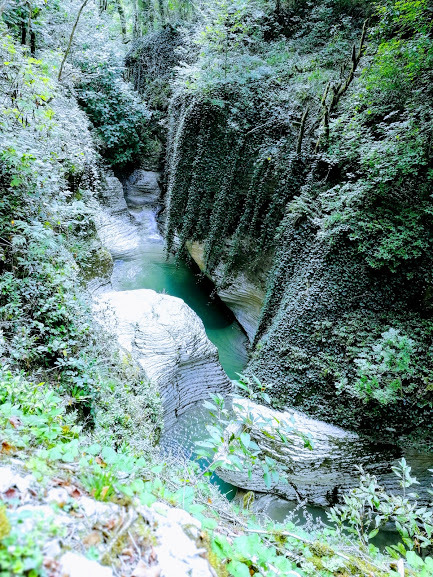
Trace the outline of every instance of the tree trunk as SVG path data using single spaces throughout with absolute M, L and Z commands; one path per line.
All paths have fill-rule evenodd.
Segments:
M 60 81 L 64 65 L 69 54 L 72 44 L 75 32 L 82 12 L 89 0 L 84 0 L 84 1 L 80 8 L 78 12 L 77 17 L 73 26 L 66 51 L 60 66 L 58 77 L 58 81 Z
M 158 5 L 161 21 L 162 25 L 166 24 L 165 23 L 165 15 L 164 4 L 164 0 L 158 0 Z
M 24 45 L 26 44 L 27 29 L 26 24 L 23 17 L 21 24 L 21 44 Z
M 124 10 L 122 3 L 122 0 L 115 0 L 115 2 L 118 12 L 120 20 L 121 26 L 121 30 L 124 43 L 126 40 L 126 35 L 127 31 L 126 24 L 126 20 Z
M 31 28 L 30 33 L 30 45 L 31 55 L 34 56 L 36 52 L 36 35 L 35 33 Z

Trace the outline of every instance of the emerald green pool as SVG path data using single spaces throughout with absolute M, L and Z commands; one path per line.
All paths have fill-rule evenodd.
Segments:
M 218 349 L 220 361 L 229 378 L 236 379 L 246 366 L 248 355 L 247 351 L 248 341 L 242 329 L 226 306 L 212 293 L 214 289 L 212 283 L 200 275 L 200 271 L 184 262 L 175 263 L 173 258 L 167 258 L 163 238 L 159 232 L 153 209 L 148 207 L 130 211 L 135 216 L 141 239 L 139 248 L 115 259 L 112 281 L 114 290 L 150 289 L 180 298 L 188 304 L 202 320 L 208 337 Z M 179 417 L 174 428 L 164 432 L 161 441 L 164 450 L 179 452 L 189 458 L 194 458 L 195 441 L 202 440 L 207 433 L 205 427 L 209 422 L 209 413 L 201 406 L 197 406 Z M 263 508 L 262 513 L 277 521 L 282 521 L 296 509 L 298 504 L 269 497 L 269 501 Z M 237 489 L 214 475 L 212 480 L 230 500 L 235 496 Z M 307 506 L 303 511 L 326 522 L 326 512 L 320 508 Z M 377 545 L 389 544 L 396 536 L 381 532 L 376 538 Z M 305 522 L 302 510 L 296 514 L 301 523 Z
M 138 251 L 116 260 L 112 280 L 114 290 L 152 289 L 158 292 L 181 298 L 193 309 L 202 320 L 208 337 L 217 347 L 221 364 L 230 379 L 235 379 L 243 370 L 247 361 L 247 338 L 232 314 L 218 297 L 212 295 L 213 286 L 207 279 L 202 277 L 196 269 L 184 262 L 176 263 L 172 257 L 167 260 L 163 239 L 158 230 L 154 215 L 151 209 L 145 208 L 140 213 L 139 227 L 142 235 L 142 242 Z
M 200 274 L 199 270 L 185 262 L 175 263 L 173 257 L 167 258 L 163 238 L 159 232 L 153 209 L 146 207 L 134 212 L 141 238 L 139 249 L 116 259 L 112 278 L 113 290 L 150 289 L 180 298 L 190 306 L 202 320 L 208 337 L 218 349 L 220 362 L 229 378 L 236 379 L 243 370 L 247 362 L 247 350 L 248 340 L 234 316 L 213 292 L 214 288 L 211 282 Z M 205 427 L 210 421 L 206 410 L 199 406 L 179 417 L 174 428 L 169 431 L 165 431 L 161 440 L 163 448 L 179 452 L 190 458 L 194 457 L 195 441 L 202 440 L 207 433 Z M 215 476 L 213 480 L 228 498 L 234 497 L 237 489 Z

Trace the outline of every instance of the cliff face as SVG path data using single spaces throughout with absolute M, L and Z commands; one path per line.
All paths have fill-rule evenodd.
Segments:
M 168 112 L 166 171 L 167 246 L 181 257 L 188 253 L 215 282 L 219 294 L 234 311 L 254 345 L 248 370 L 273 388 L 273 398 L 335 423 L 384 434 L 409 433 L 430 419 L 433 402 L 430 389 L 433 367 L 430 349 L 433 325 L 431 319 L 432 220 L 431 201 L 431 107 L 424 95 L 431 93 L 432 44 L 427 12 L 419 6 L 417 28 L 409 16 L 395 13 L 390 3 L 363 25 L 362 5 L 350 13 L 342 4 L 326 2 L 291 9 L 276 21 L 247 13 L 235 37 L 228 36 L 225 57 L 212 42 L 213 26 L 206 28 L 205 48 L 176 78 Z M 425 54 L 416 65 L 411 61 L 410 47 Z M 266 298 L 249 298 L 254 291 Z M 338 35 L 331 25 L 338 21 Z
M 263 147 L 276 137 L 272 132 L 256 133 L 245 139 L 230 131 L 231 120 L 212 108 L 185 100 L 173 100 L 169 136 L 167 178 L 168 243 L 180 253 L 187 252 L 216 284 L 218 294 L 234 312 L 254 346 L 248 371 L 272 387 L 273 395 L 283 403 L 298 407 L 312 415 L 356 429 L 381 431 L 384 426 L 406 431 L 421 419 L 425 407 L 417 407 L 417 399 L 404 399 L 405 407 L 410 408 L 413 422 L 409 424 L 406 411 L 402 412 L 403 401 L 384 406 L 380 400 L 372 399 L 367 405 L 349 388 L 362 377 L 359 367 L 360 359 L 380 367 L 383 359 L 376 360 L 372 351 L 384 334 L 391 328 L 404 335 L 419 335 L 418 344 L 427 363 L 422 373 L 430 371 L 428 357 L 430 321 L 427 306 L 423 307 L 423 285 L 419 278 L 408 280 L 404 274 L 393 274 L 385 268 L 375 269 L 368 265 L 353 241 L 340 236 L 332 245 L 324 236 L 320 221 L 324 214 L 319 193 L 327 194 L 320 175 L 322 167 L 314 167 L 307 175 L 302 159 L 293 157 L 290 164 L 284 164 L 282 149 L 279 157 L 261 157 Z M 399 345 L 399 341 L 388 346 L 391 356 Z M 420 387 L 423 376 L 419 374 L 415 377 Z M 285 146 L 289 147 L 290 139 L 285 138 Z

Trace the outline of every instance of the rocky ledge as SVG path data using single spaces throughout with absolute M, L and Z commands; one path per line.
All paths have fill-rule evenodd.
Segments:
M 156 501 L 149 507 L 136 502 L 126 506 L 110 502 L 97 501 L 85 491 L 74 474 L 73 466 L 64 466 L 64 471 L 58 471 L 55 477 L 39 482 L 34 475 L 26 471 L 24 462 L 15 459 L 0 466 L 0 499 L 4 505 L 0 510 L 0 528 L 7 535 L 10 530 L 9 519 L 15 533 L 15 540 L 19 541 L 29 535 L 40 547 L 45 574 L 50 577 L 115 577 L 121 575 L 127 577 L 217 577 L 207 559 L 207 552 L 204 547 L 200 522 L 184 510 Z M 101 559 L 102 564 L 90 557 Z
M 401 456 L 395 447 L 370 442 L 356 434 L 318 420 L 314 420 L 295 410 L 280 412 L 245 399 L 236 399 L 233 408 L 239 420 L 228 428 L 227 439 L 231 433 L 239 434 L 243 427 L 243 415 L 248 414 L 251 425 L 248 429 L 252 439 L 260 446 L 262 455 L 266 455 L 276 460 L 285 470 L 288 483 L 278 482 L 270 487 L 265 484 L 261 464 L 256 464 L 250 477 L 247 471 L 236 471 L 218 470 L 218 476 L 237 487 L 262 493 L 270 493 L 288 500 L 306 501 L 312 505 L 326 506 L 333 505 L 342 500 L 342 496 L 351 489 L 359 485 L 357 466 L 362 466 L 365 472 L 376 475 L 389 493 L 401 493 L 398 480 L 391 468 Z M 419 502 L 424 504 L 432 501 L 429 493 L 430 481 L 429 466 L 425 461 L 425 456 L 407 455 L 406 459 L 412 467 L 412 473 L 421 483 L 415 488 L 419 496 Z M 283 442 L 276 430 L 277 425 L 287 438 L 287 442 Z M 308 438 L 311 447 L 305 442 Z
M 209 277 L 216 286 L 217 294 L 221 299 L 232 311 L 239 323 L 245 331 L 250 342 L 252 342 L 258 327 L 262 308 L 265 296 L 265 292 L 258 286 L 250 281 L 244 273 L 240 272 L 223 282 L 223 273 L 224 265 L 220 263 Z M 203 272 L 205 268 L 204 261 L 204 244 L 199 242 L 188 242 L 186 246 L 191 257 Z
M 158 386 L 162 396 L 166 426 L 170 427 L 176 417 L 184 412 L 198 401 L 209 398 L 210 394 L 217 392 L 223 393 L 231 390 L 232 385 L 219 362 L 217 349 L 208 339 L 201 319 L 181 299 L 164 294 L 159 294 L 152 290 L 140 289 L 138 290 L 105 293 L 95 300 L 95 312 L 111 333 L 116 335 L 120 346 L 140 367 L 143 372 L 144 377 Z

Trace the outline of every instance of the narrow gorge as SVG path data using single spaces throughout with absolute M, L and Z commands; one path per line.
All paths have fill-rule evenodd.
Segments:
M 380 577 L 431 577 L 433 573 L 433 275 L 433 1 L 429 0 L 6 0 L 0 4 L 0 461 L 0 577 Z

